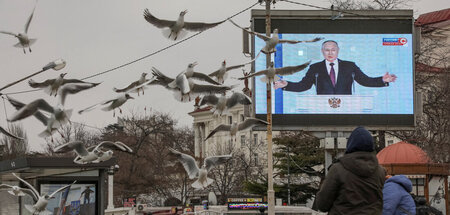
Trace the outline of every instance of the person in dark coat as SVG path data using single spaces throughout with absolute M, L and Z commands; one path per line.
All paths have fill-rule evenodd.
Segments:
M 382 191 L 386 174 L 384 168 L 379 165 L 374 150 L 374 143 L 370 132 L 362 127 L 357 127 L 351 134 L 347 143 L 347 148 L 344 156 L 339 158 L 337 162 L 331 165 L 328 173 L 319 191 L 316 195 L 315 206 L 321 211 L 328 212 L 328 215 L 351 215 L 355 214 L 362 215 L 382 214 L 383 200 Z
M 410 179 L 403 175 L 397 175 L 393 176 L 386 180 L 383 190 L 383 215 L 416 215 L 416 208 L 414 200 L 410 194 L 412 190 L 412 184 Z

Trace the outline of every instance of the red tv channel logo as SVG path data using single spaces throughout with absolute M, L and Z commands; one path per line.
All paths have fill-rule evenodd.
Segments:
M 405 38 L 383 38 L 383 45 L 386 46 L 402 46 L 407 44 L 407 39 Z

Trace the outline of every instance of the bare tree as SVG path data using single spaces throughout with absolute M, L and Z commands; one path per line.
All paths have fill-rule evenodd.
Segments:
M 115 176 L 115 194 L 121 198 L 144 194 L 155 199 L 167 199 L 171 198 L 184 199 L 190 188 L 183 167 L 178 165 L 176 159 L 171 157 L 167 148 L 172 147 L 184 152 L 193 152 L 194 138 L 192 129 L 186 128 L 175 128 L 176 122 L 169 114 L 155 112 L 148 114 L 131 113 L 131 115 L 119 118 L 118 123 L 107 127 L 102 136 L 104 140 L 120 141 L 130 146 L 133 150 L 132 154 L 120 152 L 115 153 L 120 169 Z M 153 201 L 152 204 L 160 206 L 160 202 Z
M 1 148 L 0 153 L 0 160 L 5 160 L 12 159 L 25 156 L 27 154 L 28 150 L 28 141 L 27 136 L 23 128 L 20 124 L 9 124 L 8 127 L 9 132 L 15 135 L 16 136 L 23 137 L 24 139 L 25 140 L 20 140 L 9 137 L 3 134 L 0 140 L 0 144 Z
M 330 0 L 330 3 L 333 5 L 335 9 L 342 10 L 385 10 L 403 8 L 408 8 L 413 1 L 407 0 Z
M 264 141 L 258 140 L 256 142 L 245 139 L 240 148 L 236 147 L 231 143 L 218 145 L 214 153 L 217 155 L 231 154 L 234 156 L 229 161 L 222 165 L 215 167 L 211 170 L 209 175 L 214 181 L 210 189 L 218 195 L 218 204 L 225 204 L 228 197 L 233 196 L 252 195 L 252 194 L 244 192 L 244 185 L 246 181 L 255 180 L 265 176 L 264 171 L 264 164 L 268 162 L 261 158 L 265 150 L 266 145 Z
M 65 154 L 58 154 L 54 152 L 54 148 L 62 144 L 73 141 L 79 141 L 83 142 L 88 146 L 95 144 L 100 140 L 100 132 L 93 130 L 87 130 L 85 124 L 72 122 L 72 123 L 65 125 L 59 129 L 56 134 L 49 138 L 45 138 L 47 143 L 45 149 L 45 154 L 51 156 L 68 156 Z M 70 155 L 72 156 L 75 154 L 73 153 Z
M 420 147 L 426 151 L 428 155 L 434 162 L 445 163 L 450 163 L 450 128 L 450 63 L 450 44 L 448 44 L 448 30 L 438 28 L 433 25 L 424 25 L 421 23 L 416 23 L 421 28 L 420 49 L 415 55 L 416 73 L 415 79 L 416 87 L 416 91 L 422 94 L 423 111 L 422 116 L 417 118 L 415 130 L 410 132 L 393 132 L 392 134 L 403 140 L 405 140 Z

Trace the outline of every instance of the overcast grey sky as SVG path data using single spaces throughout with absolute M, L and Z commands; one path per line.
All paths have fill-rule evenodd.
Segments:
M 165 0 L 155 1 L 133 0 L 129 1 L 117 0 L 40 0 L 37 5 L 28 33 L 29 37 L 38 39 L 32 47 L 33 52 L 24 54 L 21 49 L 13 47 L 17 39 L 8 35 L 0 34 L 0 66 L 1 70 L 0 87 L 39 70 L 50 61 L 61 58 L 67 61 L 67 65 L 63 70 L 56 72 L 51 70 L 34 77 L 35 82 L 58 76 L 60 72 L 68 72 L 66 78 L 82 78 L 105 71 L 147 55 L 174 43 L 163 37 L 160 30 L 146 22 L 142 15 L 145 8 L 158 18 L 173 20 L 177 18 L 180 11 L 187 9 L 186 21 L 216 22 L 224 19 L 254 4 L 257 0 L 229 0 L 223 1 L 201 0 Z M 103 82 L 99 86 L 91 90 L 69 97 L 65 107 L 75 109 L 71 120 L 100 128 L 116 121 L 111 112 L 104 112 L 99 109 L 80 115 L 76 111 L 117 95 L 112 91 L 113 87 L 121 88 L 138 79 L 142 72 L 151 73 L 150 67 L 155 67 L 173 78 L 187 67 L 188 62 L 198 61 L 197 72 L 209 73 L 219 68 L 222 61 L 226 59 L 229 66 L 249 61 L 242 53 L 242 32 L 228 21 L 215 28 L 207 31 L 183 43 L 131 65 L 87 80 L 93 82 Z M 173 98 L 172 93 L 158 86 L 148 88 L 143 96 L 132 95 L 137 98 L 123 106 L 126 115 L 130 110 L 143 111 L 145 106 L 149 110 L 170 113 L 178 122 L 179 126 L 192 126 L 192 119 L 187 113 L 193 110 L 193 103 L 180 103 Z M 0 0 L 0 30 L 22 32 L 26 21 L 35 5 L 35 0 Z M 46 141 L 36 135 L 46 128 L 32 117 L 21 121 L 27 132 L 32 150 L 40 150 Z M 411 4 L 416 17 L 421 14 L 450 7 L 449 0 L 421 0 Z M 27 104 L 37 98 L 44 98 L 51 104 L 56 104 L 56 100 L 40 91 L 30 93 L 13 95 L 11 96 Z M 232 19 L 243 26 L 249 26 L 250 9 Z M 285 2 L 278 2 L 274 9 L 315 9 Z M 330 2 L 321 0 L 293 0 L 295 1 L 329 8 Z M 31 89 L 25 81 L 2 92 L 7 93 Z M 0 109 L 0 126 L 7 127 L 3 105 Z M 9 116 L 15 111 L 10 104 L 6 102 L 6 112 Z M 242 70 L 235 70 L 230 76 L 240 77 Z M 237 84 L 235 80 L 228 79 L 225 84 Z M 264 9 L 264 6 L 257 5 L 252 9 Z M 235 89 L 240 91 L 242 87 Z

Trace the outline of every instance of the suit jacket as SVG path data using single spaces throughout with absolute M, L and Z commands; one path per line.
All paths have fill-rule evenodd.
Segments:
M 339 67 L 338 75 L 335 87 L 333 87 L 331 80 L 326 67 L 325 60 L 311 65 L 304 78 L 299 82 L 288 82 L 287 86 L 283 88 L 283 90 L 296 92 L 300 92 L 308 90 L 312 87 L 313 84 L 316 85 L 316 90 L 318 95 L 327 95 L 331 94 L 352 95 L 352 89 L 354 81 L 363 86 L 370 87 L 381 87 L 388 86 L 388 83 L 384 83 L 381 77 L 372 78 L 364 74 L 355 63 L 350 61 L 346 61 L 338 59 Z

